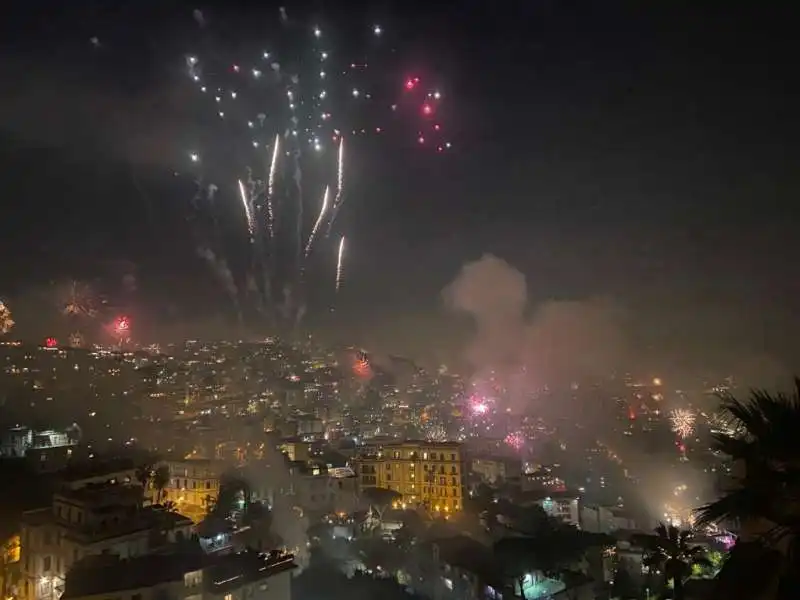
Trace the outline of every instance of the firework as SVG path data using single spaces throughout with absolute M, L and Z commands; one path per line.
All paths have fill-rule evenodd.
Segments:
M 129 333 L 130 328 L 130 322 L 127 316 L 120 316 L 115 322 L 114 328 L 117 333 L 121 335 Z
M 489 409 L 489 407 L 487 403 L 483 401 L 475 399 L 472 403 L 471 406 L 472 413 L 476 415 L 483 415 L 487 413 Z
M 244 185 L 241 180 L 238 180 L 238 184 L 241 200 L 243 205 L 251 239 L 255 231 L 255 227 L 251 204 L 247 196 Z
M 97 316 L 96 297 L 90 285 L 76 280 L 72 280 L 63 286 L 57 294 L 60 311 L 66 316 L 84 318 L 93 318 Z
M 84 339 L 83 335 L 79 332 L 73 332 L 69 337 L 69 344 L 71 347 L 78 348 L 82 347 L 84 344 Z
M 275 188 L 275 179 L 277 170 L 279 147 L 280 149 L 280 135 L 276 134 L 273 145 L 273 150 L 268 173 L 267 204 L 268 232 L 271 239 L 274 235 L 274 209 L 273 205 Z
M 338 294 L 341 285 L 343 270 L 343 265 L 345 242 L 345 238 L 343 235 L 340 241 L 338 253 L 336 273 L 335 289 Z
M 685 439 L 693 434 L 696 419 L 696 415 L 693 411 L 686 409 L 673 409 L 670 414 L 670 419 L 672 427 L 672 431 L 678 435 L 681 439 Z
M 118 316 L 112 324 L 112 329 L 114 334 L 118 340 L 118 344 L 121 348 L 130 338 L 131 322 L 127 316 Z
M 360 351 L 357 354 L 353 369 L 355 375 L 360 378 L 363 379 L 371 377 L 372 373 L 369 358 L 366 352 Z
M 344 187 L 344 139 L 342 138 L 339 143 L 338 157 L 337 162 L 337 189 L 333 204 L 333 213 L 329 222 L 329 233 L 332 228 L 339 210 L 341 206 Z
M 505 437 L 504 441 L 507 445 L 517 451 L 520 451 L 523 447 L 525 443 L 525 439 L 523 435 L 519 432 L 514 432 L 509 434 Z
M 325 217 L 328 206 L 329 196 L 329 187 L 326 186 L 323 198 L 321 209 L 318 217 L 313 227 L 304 251 L 305 256 L 307 259 L 318 231 Z
M 12 329 L 15 324 L 11 312 L 5 304 L 4 302 L 0 301 L 0 334 L 6 334 Z
M 446 442 L 448 438 L 447 433 L 444 427 L 440 424 L 434 424 L 427 428 L 425 434 L 427 441 L 432 442 Z
M 281 10 L 275 18 L 281 33 L 269 41 L 270 48 L 236 57 L 217 45 L 205 55 L 191 53 L 185 57 L 186 71 L 197 92 L 197 102 L 211 118 L 200 121 L 205 131 L 198 131 L 198 138 L 209 140 L 186 151 L 198 190 L 195 197 L 197 245 L 227 264 L 215 213 L 225 208 L 225 202 L 214 202 L 212 188 L 223 196 L 238 181 L 240 198 L 245 210 L 250 252 L 255 255 L 247 263 L 248 296 L 255 293 L 268 311 L 297 322 L 305 307 L 306 273 L 315 273 L 310 264 L 315 246 L 328 239 L 346 197 L 344 136 L 348 135 L 348 152 L 357 158 L 360 143 L 349 139 L 376 136 L 394 142 L 424 138 L 428 143 L 419 151 L 442 150 L 452 147 L 439 117 L 443 114 L 443 94 L 418 77 L 392 71 L 397 42 L 385 27 L 370 24 L 365 48 L 353 48 L 359 58 L 354 62 L 329 43 L 334 38 L 315 25 L 302 26 Z M 326 190 L 335 183 L 335 192 L 326 192 L 321 210 L 313 223 L 305 219 L 303 186 Z M 212 241 L 201 223 L 211 212 L 216 237 Z M 273 297 L 290 298 L 293 307 L 271 306 Z M 208 47 L 210 31 L 205 20 L 197 30 Z M 336 291 L 341 284 L 342 241 L 336 277 Z M 263 278 L 254 277 L 261 270 Z

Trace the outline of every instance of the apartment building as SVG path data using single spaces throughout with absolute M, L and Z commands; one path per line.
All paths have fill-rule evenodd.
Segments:
M 170 473 L 170 479 L 162 494 L 162 501 L 171 501 L 175 503 L 179 512 L 189 517 L 196 523 L 202 520 L 206 515 L 209 509 L 218 498 L 220 486 L 220 478 L 225 466 L 224 462 L 216 459 L 188 458 L 183 460 L 167 461 L 163 463 L 168 466 Z
M 179 514 L 168 512 L 158 507 L 144 507 L 141 486 L 123 483 L 92 484 L 77 488 L 65 487 L 53 496 L 51 506 L 23 513 L 20 541 L 21 585 L 20 596 L 22 600 L 56 600 L 62 593 L 66 574 L 73 564 L 87 556 L 108 554 L 128 558 L 147 554 L 191 536 L 192 521 Z
M 360 488 L 377 487 L 394 490 L 402 495 L 399 504 L 416 506 L 420 505 L 434 512 L 445 514 L 463 509 L 463 470 L 461 445 L 454 442 L 403 441 L 387 443 L 359 456 L 354 462 Z

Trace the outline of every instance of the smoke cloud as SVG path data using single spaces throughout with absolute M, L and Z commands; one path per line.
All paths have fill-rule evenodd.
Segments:
M 213 273 L 217 278 L 228 294 L 236 309 L 239 313 L 238 294 L 238 289 L 231 271 L 225 259 L 217 256 L 210 248 L 204 247 L 197 247 L 197 254 L 207 262 Z
M 530 306 L 525 275 L 504 260 L 488 254 L 476 261 L 464 265 L 456 278 L 443 291 L 444 302 L 451 310 L 471 316 L 475 327 L 475 335 L 466 352 L 466 357 L 478 374 L 491 371 L 506 376 L 506 383 L 517 389 L 561 385 L 587 377 L 609 376 L 620 364 L 626 346 L 621 327 L 622 313 L 611 301 L 599 297 L 577 301 L 549 301 L 537 306 Z

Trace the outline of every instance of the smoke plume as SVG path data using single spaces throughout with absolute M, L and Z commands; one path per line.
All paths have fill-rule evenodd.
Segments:
M 295 561 L 302 571 L 308 564 L 309 558 L 307 529 L 309 525 L 308 519 L 298 505 L 298 498 L 296 494 L 296 480 L 303 477 L 288 465 L 286 457 L 275 449 L 270 441 L 264 448 L 264 460 L 246 471 L 246 477 L 254 489 L 260 490 L 262 497 L 266 498 L 272 514 L 272 532 L 278 536 L 288 549 L 295 554 Z
M 197 254 L 207 262 L 213 273 L 218 279 L 231 299 L 239 317 L 241 320 L 241 315 L 238 297 L 238 288 L 227 262 L 224 258 L 218 257 L 209 247 L 197 247 Z
M 576 301 L 549 301 L 537 306 L 529 306 L 525 276 L 505 261 L 492 255 L 484 255 L 481 259 L 464 265 L 456 278 L 442 291 L 446 305 L 455 311 L 469 315 L 474 322 L 475 335 L 466 352 L 466 357 L 478 374 L 491 371 L 506 376 L 507 385 L 518 389 L 562 385 L 582 378 L 609 376 L 621 359 L 625 345 L 620 325 L 621 313 L 612 302 L 599 298 Z

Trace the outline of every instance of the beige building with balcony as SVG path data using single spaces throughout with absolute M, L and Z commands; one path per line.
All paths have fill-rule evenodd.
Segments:
M 360 488 L 377 487 L 393 490 L 403 495 L 399 504 L 422 506 L 433 512 L 444 514 L 461 510 L 463 506 L 463 464 L 460 444 L 451 442 L 403 441 L 386 443 L 368 455 L 361 456 L 354 461 Z

